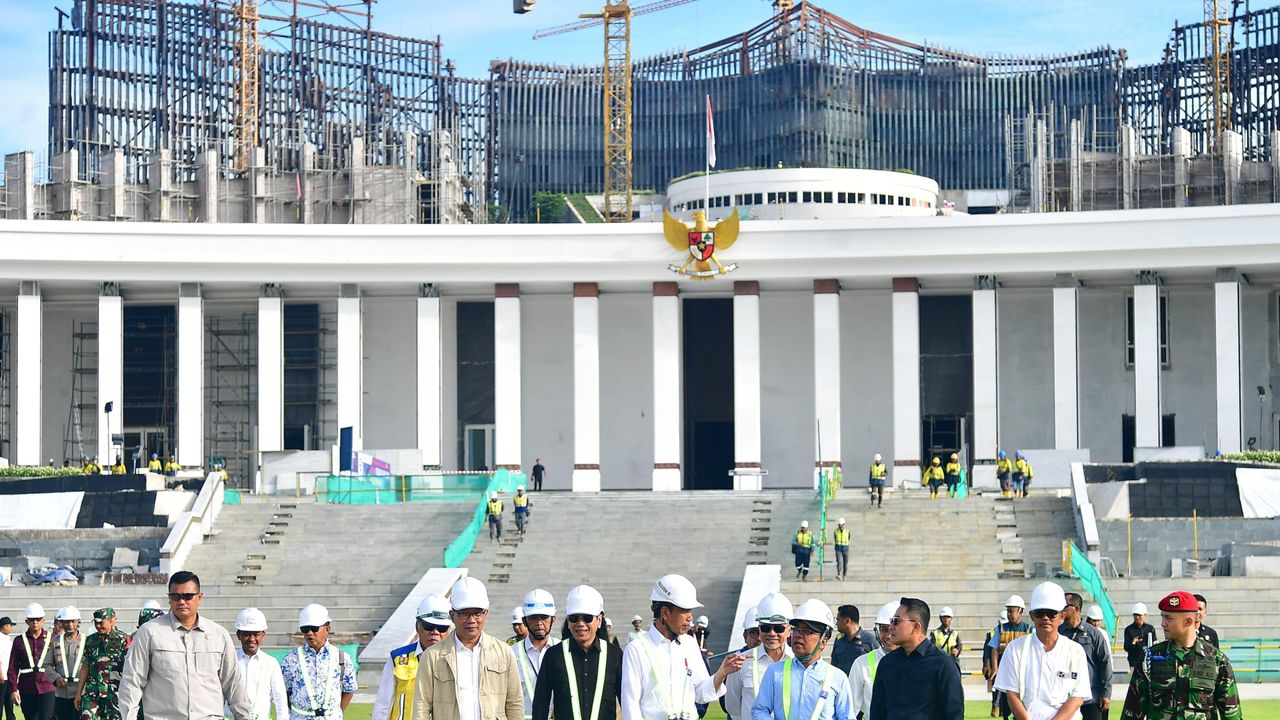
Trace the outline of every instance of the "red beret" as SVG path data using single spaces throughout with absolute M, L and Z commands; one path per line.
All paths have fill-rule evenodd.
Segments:
M 1161 611 L 1168 612 L 1198 612 L 1198 602 L 1192 594 L 1185 591 L 1175 591 L 1164 598 L 1158 603 L 1158 607 Z

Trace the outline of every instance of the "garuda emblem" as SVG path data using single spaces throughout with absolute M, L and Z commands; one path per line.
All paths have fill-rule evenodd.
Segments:
M 736 240 L 739 233 L 739 217 L 736 207 L 727 217 L 714 226 L 707 225 L 704 211 L 693 211 L 694 225 L 692 229 L 664 210 L 664 234 L 670 245 L 679 252 L 688 252 L 688 257 L 683 265 L 668 265 L 670 270 L 680 275 L 699 280 L 709 280 L 737 269 L 737 264 L 723 265 L 716 257 L 717 250 L 727 250 Z

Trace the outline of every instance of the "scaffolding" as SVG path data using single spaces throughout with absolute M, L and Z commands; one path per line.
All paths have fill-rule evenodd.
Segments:
M 256 443 L 255 430 L 257 419 L 257 320 L 254 314 L 246 313 L 237 318 L 206 317 L 205 358 L 205 453 L 210 459 L 209 467 L 219 458 L 224 462 L 232 482 L 242 487 L 253 479 L 256 468 Z
M 85 458 L 96 459 L 100 463 L 110 463 L 113 458 L 99 458 L 98 439 L 98 325 L 96 321 L 72 321 L 72 354 L 68 418 L 64 428 L 63 460 L 78 463 Z

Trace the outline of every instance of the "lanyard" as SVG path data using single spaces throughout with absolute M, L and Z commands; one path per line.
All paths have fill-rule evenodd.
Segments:
M 603 695 L 604 680 L 607 668 L 608 650 L 608 645 L 602 638 L 599 642 L 600 652 L 593 702 L 589 720 L 597 720 L 601 706 L 601 702 Z M 569 642 L 561 643 L 568 681 L 570 698 L 572 707 L 573 720 L 582 720 L 576 674 L 568 648 Z M 587 660 L 584 651 L 584 668 Z
M 27 632 L 21 635 L 28 658 L 30 667 L 19 671 L 19 675 L 38 671 L 43 664 L 49 650 L 50 645 L 47 636 L 38 662 L 35 658 Z
M 78 674 L 82 659 L 85 645 L 85 637 L 82 632 L 79 639 L 74 668 L 74 674 L 68 670 L 66 652 L 66 648 L 64 642 L 65 634 L 59 636 L 59 645 L 63 676 L 66 679 L 71 680 L 75 679 Z
M 317 705 L 310 674 L 307 669 L 306 657 L 304 653 L 304 648 L 300 646 L 296 651 L 298 658 L 305 692 L 312 710 L 324 710 L 327 703 L 323 702 Z M 329 679 L 334 671 L 334 662 L 333 653 L 330 653 L 326 666 L 323 670 L 322 680 L 325 684 L 325 692 L 324 699 L 327 700 L 329 695 Z M 317 667 L 319 662 L 319 654 L 317 651 L 316 656 Z
M 790 720 L 791 695 L 790 691 L 792 670 L 794 665 L 794 658 L 787 658 L 784 664 L 783 673 L 783 720 Z M 827 666 L 827 671 L 824 676 L 820 694 L 811 713 L 810 720 L 817 720 L 821 715 L 823 707 L 828 696 L 833 674 L 832 666 Z M 804 679 L 802 675 L 801 682 L 802 687 Z
M 248 694 L 253 712 L 253 717 L 257 719 L 261 698 L 261 694 L 263 687 L 263 677 L 265 673 L 265 661 L 256 653 L 246 658 L 246 681 Z M 267 711 L 264 715 L 269 715 L 270 705 L 268 700 Z M 306 672 L 305 665 L 302 669 L 305 678 Z
M 648 642 L 642 640 L 640 646 L 649 662 L 651 672 L 655 680 L 654 690 L 669 719 L 676 718 L 687 718 L 688 714 L 685 710 L 687 703 L 689 690 L 692 683 L 692 671 L 689 667 L 688 659 L 684 659 L 685 669 L 685 677 L 682 690 L 681 702 L 678 708 L 672 706 L 669 690 L 667 685 L 670 681 L 670 666 L 665 676 L 659 674 L 657 660 L 650 647 Z M 673 639 L 672 644 L 675 648 L 679 647 Z

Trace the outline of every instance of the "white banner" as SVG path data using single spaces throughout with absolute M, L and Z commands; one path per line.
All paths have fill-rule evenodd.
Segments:
M 1280 516 L 1280 469 L 1246 468 L 1237 468 L 1236 472 L 1238 489 L 1244 518 L 1271 518 Z
M 6 495 L 0 495 L 0 529 L 34 530 L 39 529 L 72 529 L 76 527 L 77 518 L 80 511 L 84 492 L 71 492 Z

